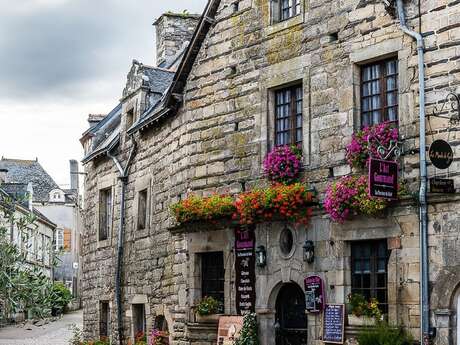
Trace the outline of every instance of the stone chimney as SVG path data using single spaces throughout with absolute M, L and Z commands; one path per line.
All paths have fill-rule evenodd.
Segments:
M 88 117 L 88 121 L 90 128 L 92 128 L 98 124 L 98 123 L 104 119 L 106 115 L 102 114 L 89 114 Z
M 7 177 L 8 169 L 0 169 L 0 185 L 4 183 L 7 183 Z
M 78 162 L 75 160 L 71 160 L 69 161 L 70 165 L 70 188 L 73 190 L 77 190 L 78 192 L 79 186 L 79 169 Z
M 164 68 L 170 68 L 174 63 L 182 52 L 190 42 L 201 15 L 184 13 L 171 13 L 169 12 L 164 14 L 153 23 L 156 28 L 156 34 L 157 66 Z

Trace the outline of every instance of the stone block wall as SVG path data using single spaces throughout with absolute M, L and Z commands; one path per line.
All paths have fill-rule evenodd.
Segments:
M 216 21 L 201 47 L 200 53 L 187 83 L 183 104 L 176 115 L 134 136 L 139 148 L 133 163 L 128 181 L 124 279 L 125 315 L 135 295 L 146 295 L 151 310 L 150 323 L 156 315 L 164 315 L 168 321 L 172 344 L 189 344 L 186 330 L 189 308 L 190 266 L 187 234 L 173 235 L 168 230 L 172 223 L 169 206 L 191 192 L 206 196 L 214 192 L 234 194 L 265 183 L 262 178 L 262 160 L 273 143 L 271 123 L 273 92 L 277 87 L 300 81 L 304 90 L 303 119 L 305 179 L 322 192 L 330 178 L 349 173 L 343 152 L 354 129 L 359 127 L 359 66 L 363 63 L 392 55 L 398 57 L 400 73 L 399 117 L 401 138 L 404 142 L 405 152 L 401 165 L 411 192 L 418 192 L 418 91 L 416 45 L 400 31 L 397 22 L 378 1 L 303 1 L 303 15 L 271 26 L 268 0 L 241 0 L 236 13 L 232 0 L 222 0 Z M 95 337 L 98 329 L 97 299 L 112 300 L 119 210 L 119 183 L 113 162 L 104 158 L 86 165 L 86 230 L 84 238 L 84 285 L 85 335 Z M 460 4 L 455 1 L 439 0 L 421 0 L 422 25 L 427 47 L 428 110 L 441 101 L 447 89 L 458 90 L 460 72 L 457 34 L 460 23 Z M 390 260 L 392 275 L 388 279 L 392 288 L 390 318 L 395 322 L 406 325 L 417 335 L 419 315 L 418 300 L 418 222 L 415 205 L 394 210 L 391 238 L 398 238 Z M 311 272 L 323 272 L 334 288 L 329 297 L 343 303 L 347 290 L 348 275 L 346 241 L 364 238 L 386 237 L 385 226 L 373 230 L 358 220 L 345 226 L 333 225 L 322 214 L 313 226 L 320 255 L 315 269 L 300 265 L 299 276 Z M 447 255 L 455 237 L 455 221 L 458 217 L 457 200 L 445 198 L 430 208 L 430 260 L 434 263 L 431 278 L 435 291 L 439 277 L 456 275 L 460 262 L 455 255 Z M 105 244 L 97 242 L 97 211 L 98 187 L 113 185 L 114 197 L 113 234 Z M 148 227 L 141 232 L 136 230 L 136 199 L 140 180 L 148 188 L 150 204 Z M 407 1 L 406 8 L 409 24 L 416 29 L 420 23 L 415 1 Z M 431 129 L 436 137 L 446 137 L 446 124 L 433 118 Z M 127 137 L 120 149 L 120 159 L 125 162 L 131 142 Z M 330 250 L 339 251 L 339 262 L 333 263 L 329 257 Z M 125 331 L 130 329 L 130 317 L 125 318 Z M 331 237 L 338 244 L 332 249 L 328 243 Z M 112 315 L 112 326 L 115 333 L 115 308 Z M 451 132 L 450 140 L 454 142 L 458 132 Z M 457 169 L 451 174 L 458 184 Z

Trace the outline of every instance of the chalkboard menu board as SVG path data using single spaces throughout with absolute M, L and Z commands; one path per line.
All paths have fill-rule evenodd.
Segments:
M 255 302 L 256 298 L 255 291 L 255 234 L 253 228 L 235 228 L 235 261 L 236 283 L 236 309 L 238 315 L 244 315 L 255 311 Z
M 344 304 L 326 304 L 324 311 L 323 330 L 323 342 L 327 343 L 340 344 L 344 344 L 344 324 L 345 308 Z

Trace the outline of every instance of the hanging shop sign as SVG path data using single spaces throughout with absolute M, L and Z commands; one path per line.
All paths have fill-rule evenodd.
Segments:
M 453 179 L 449 179 L 431 178 L 430 181 L 430 192 L 433 193 L 439 193 L 454 194 L 455 192 L 454 181 Z
M 436 168 L 441 169 L 448 169 L 453 161 L 453 151 L 449 143 L 443 140 L 436 140 L 431 144 L 429 151 L 429 156 L 431 161 Z
M 323 332 L 323 343 L 344 344 L 344 328 L 345 308 L 345 304 L 326 304 L 324 309 Z
M 218 331 L 218 340 L 217 345 L 231 345 L 235 344 L 235 341 L 239 338 L 240 334 L 243 324 L 243 316 L 222 316 L 219 318 Z
M 318 276 L 310 276 L 305 278 L 304 282 L 305 290 L 306 310 L 310 313 L 318 313 L 322 311 L 324 306 L 325 298 L 324 287 L 323 280 Z
M 248 313 L 255 312 L 255 302 L 256 298 L 255 291 L 255 233 L 253 228 L 235 228 L 235 261 L 236 283 L 236 309 L 238 315 L 244 315 Z
M 393 161 L 380 160 L 371 158 L 369 165 L 369 192 L 370 196 L 376 197 L 380 197 L 388 199 L 397 199 L 398 187 L 397 189 L 398 179 L 398 164 Z

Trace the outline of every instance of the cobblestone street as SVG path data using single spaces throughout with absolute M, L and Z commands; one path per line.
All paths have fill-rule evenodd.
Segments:
M 55 322 L 39 327 L 31 326 L 32 330 L 27 330 L 26 327 L 18 326 L 11 326 L 6 328 L 0 329 L 0 345 L 67 345 L 72 336 L 72 332 L 69 327 L 74 324 L 81 328 L 82 326 L 82 311 L 72 313 L 67 314 L 61 319 Z

